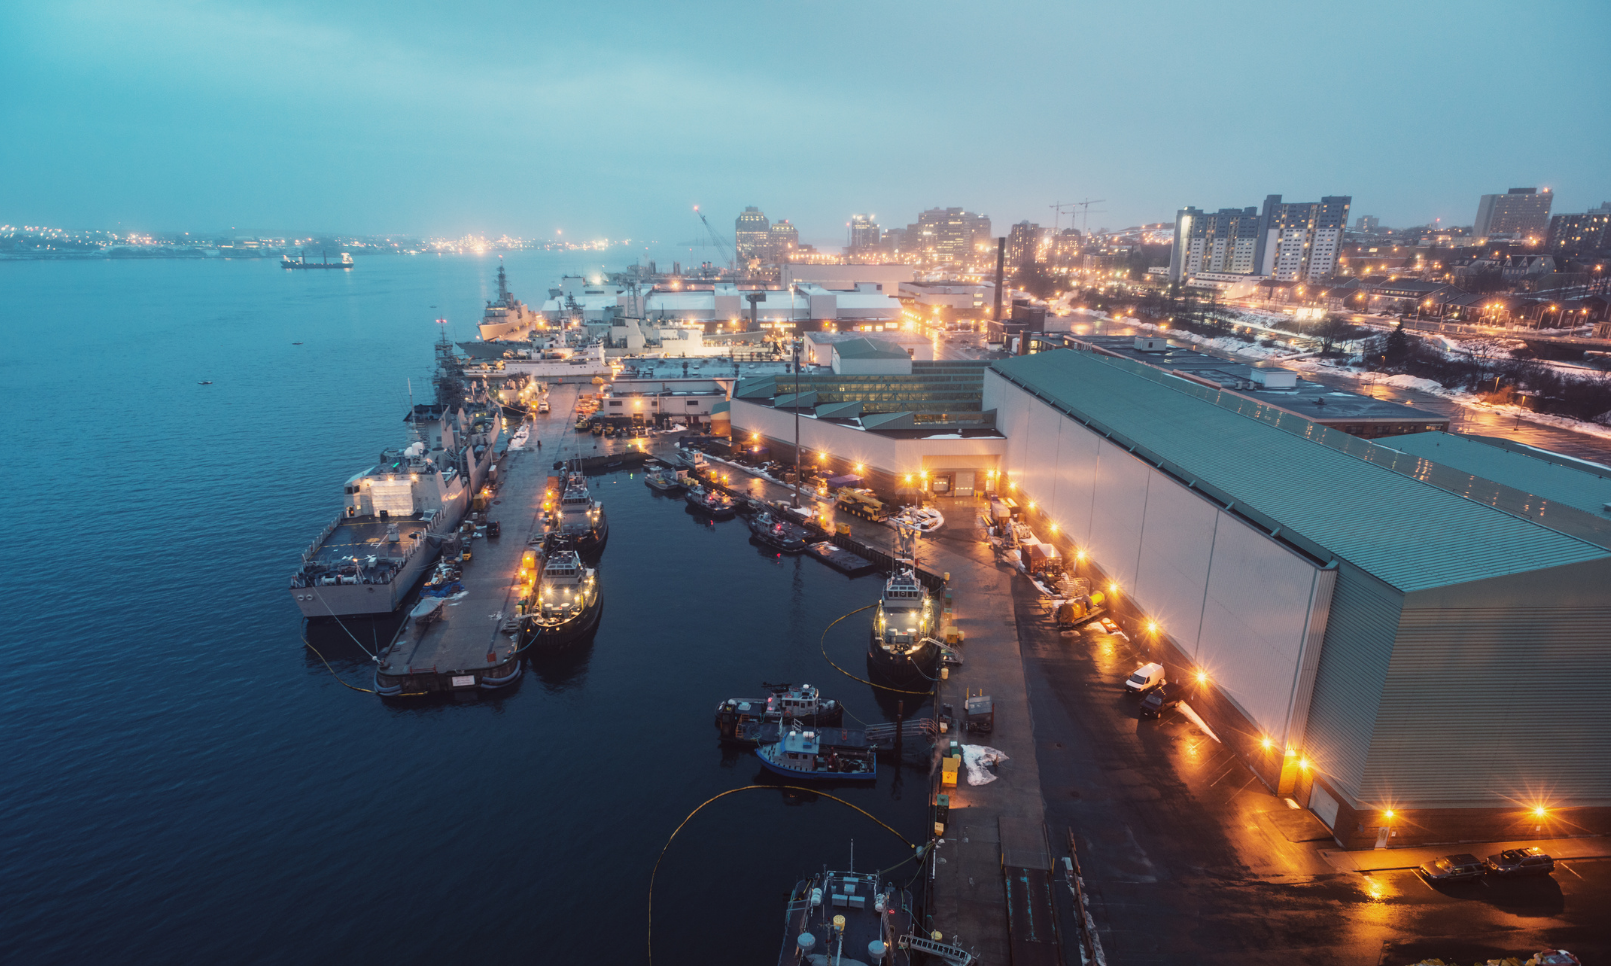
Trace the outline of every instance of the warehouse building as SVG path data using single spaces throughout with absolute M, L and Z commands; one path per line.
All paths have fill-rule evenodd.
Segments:
M 970 497 L 987 489 L 997 472 L 1006 441 L 996 429 L 994 415 L 980 409 L 986 363 L 979 361 L 915 362 L 898 350 L 886 352 L 887 358 L 864 358 L 852 371 L 765 375 L 743 380 L 734 387 L 729 414 L 733 442 L 766 451 L 775 459 L 793 462 L 798 431 L 802 463 L 831 476 L 856 476 L 885 499 L 917 499 L 925 492 Z
M 1603 511 L 1606 481 L 1590 469 L 1435 433 L 1394 437 L 1379 444 L 1324 427 L 1282 408 L 1101 352 L 1060 349 L 998 362 L 985 375 L 981 404 L 1006 438 L 1001 467 L 1009 486 L 1091 562 L 1150 633 L 1144 641 L 1219 738 L 1274 788 L 1315 812 L 1344 846 L 1516 838 L 1611 829 L 1611 522 Z

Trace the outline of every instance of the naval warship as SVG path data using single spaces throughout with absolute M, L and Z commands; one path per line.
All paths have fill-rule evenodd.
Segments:
M 398 609 L 445 543 L 453 541 L 467 508 L 490 471 L 495 445 L 503 426 L 500 408 L 476 389 L 459 400 L 461 405 L 439 414 L 429 443 L 423 437 L 417 410 L 410 413 L 414 438 L 404 449 L 383 451 L 377 464 L 349 478 L 344 485 L 344 505 L 340 514 L 302 554 L 301 566 L 291 578 L 289 590 L 305 618 L 387 615 Z

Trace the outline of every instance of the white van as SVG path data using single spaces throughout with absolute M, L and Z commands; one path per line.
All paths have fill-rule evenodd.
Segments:
M 1165 683 L 1164 667 L 1157 663 L 1148 663 L 1137 668 L 1127 680 L 1125 686 L 1130 693 L 1143 694 Z

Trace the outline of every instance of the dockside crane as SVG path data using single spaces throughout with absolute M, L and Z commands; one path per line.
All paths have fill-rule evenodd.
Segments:
M 709 223 L 705 215 L 696 204 L 693 209 L 707 231 L 712 242 L 720 254 L 728 258 L 728 269 L 736 271 L 737 267 L 736 253 L 716 231 Z

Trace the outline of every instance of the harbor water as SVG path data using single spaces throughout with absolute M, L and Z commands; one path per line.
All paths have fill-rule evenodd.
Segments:
M 28 262 L 0 264 L 0 391 L 20 469 L 8 491 L 15 607 L 5 635 L 7 768 L 0 772 L 0 946 L 10 962 L 643 962 L 651 869 L 678 822 L 713 795 L 768 780 L 752 753 L 720 750 L 711 716 L 720 699 L 759 694 L 762 681 L 812 682 L 866 722 L 888 717 L 870 688 L 834 671 L 819 653 L 819 635 L 837 616 L 877 599 L 879 577 L 851 580 L 807 558 L 775 558 L 755 548 L 742 521 L 705 524 L 627 471 L 592 478 L 612 528 L 600 568 L 605 612 L 593 642 L 534 661 L 521 683 L 505 692 L 400 705 L 348 687 L 372 687 L 369 657 L 388 629 L 365 621 L 311 628 L 334 673 L 307 649 L 286 582 L 304 548 L 339 509 L 342 482 L 403 439 L 408 394 L 427 402 L 437 316 L 464 340 L 494 287 L 495 257 L 361 257 L 352 272 L 285 272 L 274 261 Z M 911 855 L 897 836 L 831 798 L 767 788 L 722 797 L 689 822 L 666 853 L 654 893 L 655 963 L 770 962 L 778 953 L 786 893 L 800 876 L 829 864 L 878 871 Z M 922 842 L 927 772 L 881 764 L 876 787 L 822 787 Z M 602 267 L 569 255 L 515 253 L 505 260 L 516 296 L 537 304 L 558 275 Z M 842 621 L 826 638 L 835 661 L 860 673 L 869 615 Z

